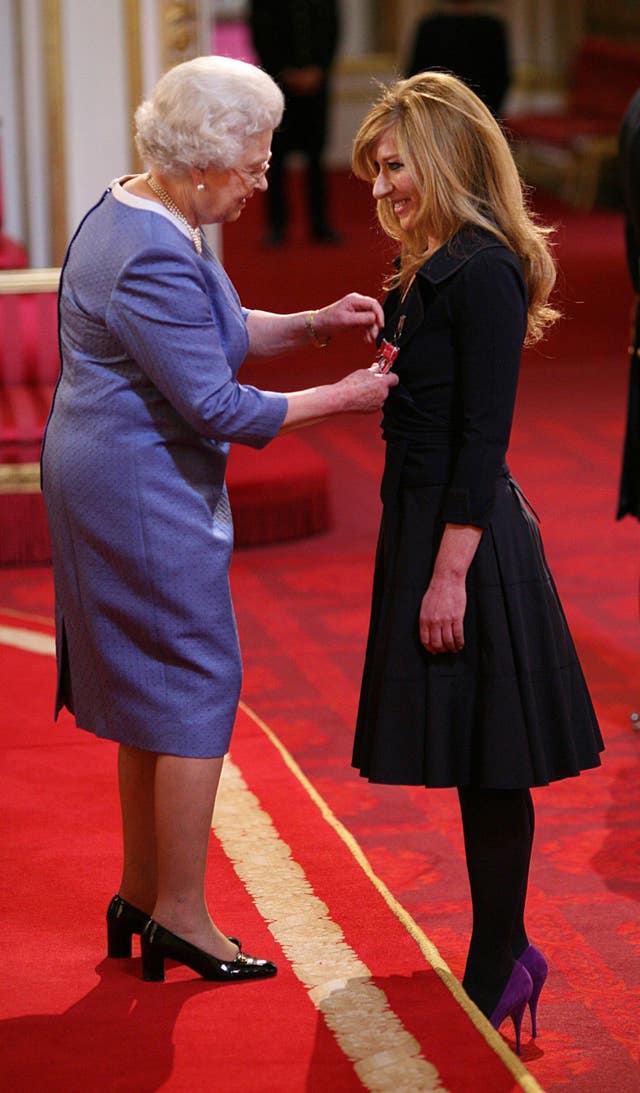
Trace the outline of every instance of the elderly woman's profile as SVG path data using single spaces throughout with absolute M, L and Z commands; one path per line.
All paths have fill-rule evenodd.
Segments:
M 142 968 L 146 980 L 163 980 L 166 957 L 187 965 L 206 979 L 229 981 L 275 975 L 273 962 L 250 956 L 211 919 L 205 896 L 205 874 L 212 810 L 241 692 L 241 660 L 228 580 L 233 531 L 224 478 L 230 442 L 261 448 L 281 432 L 336 413 L 378 411 L 394 379 L 363 368 L 335 383 L 282 395 L 239 383 L 236 373 L 248 352 L 263 356 L 325 344 L 341 331 L 360 327 L 366 339 L 375 340 L 383 317 L 378 301 L 356 293 L 316 310 L 285 315 L 245 309 L 201 230 L 203 224 L 235 222 L 254 191 L 266 189 L 272 133 L 282 118 L 283 96 L 274 81 L 256 66 L 210 55 L 180 64 L 166 73 L 136 113 L 137 143 L 147 171 L 113 181 L 73 235 L 63 266 L 60 290 L 61 370 L 42 448 L 43 487 L 51 533 L 55 584 L 58 673 L 56 712 L 66 705 L 80 728 L 117 743 L 123 838 L 123 876 L 107 911 L 109 956 L 130 957 L 133 934 L 141 934 Z

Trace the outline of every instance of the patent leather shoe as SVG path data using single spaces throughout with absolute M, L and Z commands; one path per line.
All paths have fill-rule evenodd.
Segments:
M 106 914 L 107 926 L 108 958 L 130 958 L 132 954 L 132 934 L 141 934 L 149 920 L 150 916 L 116 894 L 111 900 Z
M 166 959 L 173 960 L 190 968 L 206 980 L 230 982 L 270 977 L 277 974 L 277 966 L 268 960 L 251 957 L 239 950 L 234 960 L 221 960 L 167 930 L 154 920 L 150 918 L 141 937 L 142 973 L 144 981 L 161 982 L 165 979 L 164 964 Z
M 537 1012 L 539 997 L 548 975 L 548 964 L 543 954 L 534 945 L 529 944 L 518 960 L 528 972 L 531 978 L 533 988 L 529 1004 L 533 1037 L 537 1037 Z
M 495 1009 L 489 1018 L 491 1025 L 497 1030 L 507 1017 L 512 1017 L 515 1032 L 517 1054 L 521 1055 L 521 1028 L 524 1011 L 532 996 L 533 986 L 530 974 L 523 965 L 516 961 L 501 997 Z

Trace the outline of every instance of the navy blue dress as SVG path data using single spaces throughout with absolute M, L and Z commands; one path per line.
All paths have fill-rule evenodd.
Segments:
M 43 488 L 51 534 L 56 598 L 58 677 L 56 715 L 63 704 L 73 712 L 78 725 L 96 735 L 148 750 L 192 757 L 221 756 L 228 750 L 241 684 L 241 658 L 227 578 L 234 533 L 224 479 L 230 441 L 261 448 L 279 431 L 287 409 L 286 397 L 239 384 L 235 376 L 249 348 L 245 313 L 221 265 L 206 244 L 201 257 L 175 222 L 141 202 L 118 200 L 110 188 L 84 220 L 71 243 L 63 269 L 60 292 L 60 336 L 62 368 L 43 444 Z
M 433 786 L 472 786 L 515 789 L 544 784 L 598 765 L 602 741 L 582 671 L 545 558 L 536 518 L 505 465 L 527 318 L 526 291 L 518 258 L 489 233 L 465 229 L 426 261 L 403 303 L 396 290 L 385 301 L 386 339 L 397 337 L 400 351 L 394 366 L 400 381 L 386 399 L 383 420 L 386 457 L 382 488 L 383 512 L 376 558 L 371 616 L 352 763 L 372 782 Z M 464 622 L 465 644 L 462 652 L 431 655 L 418 638 L 420 605 L 429 583 L 445 523 L 479 526 L 484 531 L 467 575 L 467 605 Z

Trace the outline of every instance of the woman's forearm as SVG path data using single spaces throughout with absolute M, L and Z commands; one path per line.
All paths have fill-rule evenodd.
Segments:
M 343 400 L 337 390 L 337 385 L 323 385 L 308 389 L 287 393 L 288 407 L 280 432 L 281 434 L 303 426 L 312 424 L 334 414 L 344 411 Z
M 348 330 L 359 329 L 370 344 L 374 342 L 384 321 L 382 309 L 378 301 L 373 298 L 356 293 L 350 293 L 341 299 L 319 309 L 282 315 L 254 309 L 248 313 L 246 322 L 251 354 L 267 357 L 305 346 L 323 348 L 328 344 L 332 336 Z
M 473 525 L 459 525 L 447 523 L 445 528 L 436 558 L 432 580 L 464 580 L 476 551 L 482 535 L 482 529 Z
M 247 316 L 247 329 L 250 341 L 250 352 L 257 356 L 267 357 L 290 351 L 301 346 L 312 344 L 313 336 L 310 328 L 309 312 L 301 312 L 281 315 L 252 309 Z
M 333 383 L 286 394 L 288 407 L 280 432 L 286 432 L 299 427 L 308 425 L 332 415 L 345 412 L 368 413 L 380 411 L 390 387 L 399 382 L 393 372 L 385 375 L 376 374 L 372 369 L 360 369 Z
M 482 536 L 482 529 L 472 525 L 446 524 L 435 562 L 433 574 L 421 603 L 419 622 L 420 639 L 428 652 L 435 654 L 460 651 L 464 646 L 464 619 L 466 608 L 466 576 Z

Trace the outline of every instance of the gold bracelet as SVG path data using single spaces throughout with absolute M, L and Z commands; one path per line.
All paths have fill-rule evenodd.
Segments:
M 314 320 L 318 311 L 314 310 L 307 313 L 305 317 L 305 326 L 308 337 L 317 348 L 327 348 L 331 339 L 329 335 L 322 341 L 318 336 L 314 326 Z

